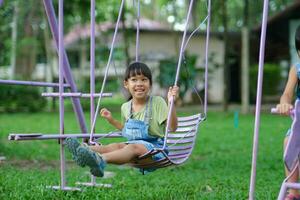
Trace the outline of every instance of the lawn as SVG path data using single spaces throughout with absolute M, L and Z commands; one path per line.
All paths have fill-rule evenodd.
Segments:
M 113 188 L 85 188 L 80 192 L 71 192 L 55 191 L 45 188 L 49 185 L 58 185 L 60 180 L 59 169 L 59 149 L 56 140 L 40 141 L 7 141 L 8 133 L 30 133 L 34 132 L 47 133 L 59 133 L 58 113 L 8 114 L 0 114 L 0 156 L 5 156 L 6 160 L 0 164 L 0 199 L 138 199 L 204 199 L 219 199 L 240 200 L 247 199 L 249 185 L 251 166 L 252 143 L 254 124 L 254 115 L 243 115 L 239 117 L 238 127 L 234 129 L 234 113 L 209 112 L 207 120 L 201 125 L 195 149 L 191 157 L 184 165 L 174 168 L 161 169 L 143 176 L 135 169 L 125 166 L 108 166 L 106 170 L 115 173 L 114 178 L 97 178 L 97 182 L 113 184 Z M 263 114 L 261 120 L 259 151 L 257 167 L 256 200 L 276 199 L 282 181 L 284 177 L 282 159 L 282 142 L 286 130 L 291 122 L 290 118 Z M 86 181 L 90 179 L 86 169 L 78 167 L 71 161 L 69 153 L 67 151 L 67 180 L 69 186 L 75 186 L 75 181 Z M 65 125 L 66 133 L 78 132 L 78 127 L 73 113 L 67 112 L 65 116 Z M 100 132 L 112 130 L 111 126 L 107 125 L 103 120 L 98 120 L 96 128 Z

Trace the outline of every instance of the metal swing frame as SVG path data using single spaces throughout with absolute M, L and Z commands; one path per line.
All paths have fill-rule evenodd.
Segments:
M 76 85 L 72 76 L 70 66 L 63 42 L 63 0 L 59 0 L 58 15 L 58 24 L 52 2 L 52 0 L 43 0 L 44 5 L 53 37 L 55 41 L 59 60 L 59 83 L 50 83 L 27 81 L 5 80 L 0 80 L 0 84 L 28 85 L 32 86 L 55 87 L 59 88 L 59 93 L 43 93 L 42 96 L 49 97 L 59 97 L 59 116 L 60 120 L 59 127 L 59 134 L 45 134 L 39 133 L 23 134 L 11 133 L 7 139 L 16 141 L 25 140 L 39 140 L 58 139 L 60 146 L 60 186 L 50 186 L 54 189 L 65 190 L 80 190 L 80 188 L 72 187 L 67 186 L 65 175 L 66 171 L 64 146 L 63 141 L 66 137 L 89 138 L 92 144 L 94 139 L 105 137 L 113 138 L 122 136 L 119 131 L 111 132 L 107 134 L 103 133 L 95 134 L 94 132 L 97 115 L 100 107 L 101 99 L 105 97 L 111 97 L 112 93 L 104 93 L 104 90 L 109 68 L 113 57 L 113 51 L 122 11 L 124 6 L 124 0 L 121 1 L 118 18 L 113 37 L 110 52 L 100 93 L 95 93 L 95 76 L 94 72 L 95 68 L 95 0 L 91 0 L 91 15 L 90 66 L 90 93 L 84 94 L 77 91 Z M 146 168 L 156 166 L 157 168 L 181 164 L 187 160 L 192 151 L 194 146 L 199 124 L 206 119 L 207 114 L 207 89 L 208 67 L 208 55 L 210 24 L 210 19 L 211 1 L 208 0 L 208 15 L 205 20 L 207 20 L 207 31 L 205 61 L 205 87 L 204 114 L 198 114 L 191 116 L 178 118 L 178 129 L 175 134 L 167 131 L 169 126 L 170 112 L 168 114 L 167 126 L 166 130 L 164 147 L 148 153 L 139 158 L 142 159 L 163 151 L 166 146 L 169 146 L 170 151 L 165 160 L 155 163 L 143 163 L 143 165 L 136 163 L 135 167 Z M 71 97 L 73 104 L 82 133 L 76 134 L 65 134 L 64 127 L 64 98 Z M 174 85 L 177 85 L 182 59 L 184 51 L 187 45 L 186 37 L 189 18 L 193 4 L 193 0 L 191 0 L 187 16 L 185 28 L 182 41 L 179 58 Z M 79 97 L 90 98 L 91 106 L 90 104 L 91 125 L 90 134 L 88 134 Z M 138 1 L 137 27 L 136 46 L 136 62 L 139 58 L 138 52 L 139 50 L 139 26 L 140 6 Z M 87 183 L 80 183 L 78 184 L 89 186 L 102 186 L 109 187 L 109 185 L 97 184 L 94 176 L 91 176 L 91 182 Z M 70 88 L 71 92 L 68 93 L 64 92 L 65 88 Z M 99 99 L 95 110 L 95 98 Z M 174 105 L 174 101 L 172 99 L 170 111 Z

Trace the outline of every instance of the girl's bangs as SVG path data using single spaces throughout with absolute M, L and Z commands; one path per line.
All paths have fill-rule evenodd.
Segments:
M 142 69 L 140 68 L 135 68 L 131 70 L 129 74 L 129 77 L 140 75 L 145 75 L 142 73 Z

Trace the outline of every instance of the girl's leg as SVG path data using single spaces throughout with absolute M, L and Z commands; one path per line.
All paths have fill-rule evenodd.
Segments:
M 104 160 L 108 163 L 115 164 L 124 164 L 129 163 L 135 160 L 137 157 L 142 155 L 148 152 L 147 148 L 142 144 L 125 144 L 126 146 L 117 150 L 109 152 L 110 153 L 105 153 L 101 155 Z
M 289 182 L 293 183 L 298 182 L 299 176 L 299 169 L 294 170 L 296 171 L 290 176 L 290 178 L 286 181 Z M 298 190 L 294 189 L 289 189 L 289 193 L 295 195 L 299 195 L 299 194 Z M 289 137 L 286 137 L 284 141 L 284 149 L 285 151 L 286 147 Z M 286 177 L 290 175 L 290 173 L 285 166 L 285 171 Z
M 99 146 L 89 146 L 91 150 L 92 150 L 98 153 L 102 154 L 111 152 L 117 150 L 124 148 L 127 145 L 124 143 L 111 143 L 111 144 Z

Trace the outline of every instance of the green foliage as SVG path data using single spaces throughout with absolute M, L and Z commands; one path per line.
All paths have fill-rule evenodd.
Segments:
M 188 199 L 195 200 L 239 200 L 248 198 L 250 174 L 251 168 L 252 138 L 254 119 L 254 115 L 242 115 L 239 119 L 239 128 L 234 128 L 233 113 L 210 112 L 206 121 L 201 124 L 194 151 L 186 164 L 173 168 L 161 169 L 143 176 L 135 169 L 125 166 L 118 167 L 109 165 L 106 169 L 117 174 L 112 178 L 97 178 L 98 183 L 111 183 L 113 188 L 83 187 L 81 192 L 61 191 L 54 191 L 45 187 L 51 185 L 59 185 L 59 147 L 57 140 L 16 142 L 7 141 L 8 134 L 12 132 L 31 132 L 54 133 L 59 130 L 59 113 L 9 114 L 0 114 L 0 156 L 6 156 L 6 161 L 0 163 L 0 199 L 6 200 L 11 199 L 118 199 L 143 199 L 184 200 Z M 286 130 L 290 124 L 290 118 L 266 114 L 261 114 L 260 145 L 257 160 L 257 175 L 255 193 L 256 199 L 276 200 L 284 175 L 282 156 L 282 141 Z M 76 181 L 85 182 L 90 180 L 88 169 L 77 167 L 71 159 L 70 153 L 66 151 L 67 165 L 67 186 L 75 186 Z M 66 113 L 65 118 L 66 133 L 75 133 L 78 127 L 73 113 Z M 115 130 L 100 117 L 96 129 L 100 132 Z M 114 113 L 117 119 L 121 113 Z M 105 143 L 116 141 L 111 139 Z
M 195 67 L 197 56 L 185 56 L 185 58 L 182 63 L 181 66 L 181 70 L 179 75 L 178 86 L 180 86 L 180 97 L 183 98 L 188 89 L 193 86 L 196 74 L 196 69 Z M 177 58 L 167 58 L 169 59 L 162 60 L 160 61 L 159 68 L 159 74 L 157 78 L 158 83 L 163 87 L 167 88 L 173 85 L 175 80 L 177 63 Z
M 46 101 L 44 97 L 41 97 L 41 92 L 38 88 L 34 88 L 26 86 L 16 86 L 4 85 L 0 85 L 0 111 L 11 112 L 18 112 L 20 111 L 25 112 L 23 111 L 34 112 L 41 111 L 46 105 Z
M 109 78 L 106 83 L 104 92 L 107 92 L 115 94 L 116 93 L 120 91 L 118 90 L 122 87 L 121 86 L 119 82 L 116 78 Z M 114 102 L 112 107 L 116 107 L 116 105 L 118 110 L 121 105 L 122 101 L 123 102 L 120 98 L 116 97 L 118 98 L 112 98 L 115 100 L 113 100 L 110 98 L 104 98 L 101 103 L 102 107 L 106 107 L 108 106 L 110 109 L 110 105 L 106 105 L 113 102 Z M 89 99 L 82 99 L 81 102 L 82 106 L 84 110 L 89 110 L 90 108 L 90 103 Z M 90 84 L 89 80 L 86 80 L 84 83 L 82 90 L 83 91 L 88 93 L 90 90 Z M 101 91 L 102 81 L 103 80 L 97 80 L 98 85 L 97 83 L 95 86 L 95 92 L 98 93 Z M 96 97 L 96 103 L 97 101 L 98 97 L 97 99 Z M 104 103 L 105 105 L 102 104 Z
M 279 93 L 279 85 L 281 81 L 280 68 L 277 64 L 269 63 L 265 63 L 264 65 L 263 78 L 263 86 L 262 91 L 263 95 L 278 95 Z M 257 88 L 258 68 L 257 64 L 256 66 L 251 66 L 250 71 L 250 93 L 251 99 L 255 99 L 256 95 Z

